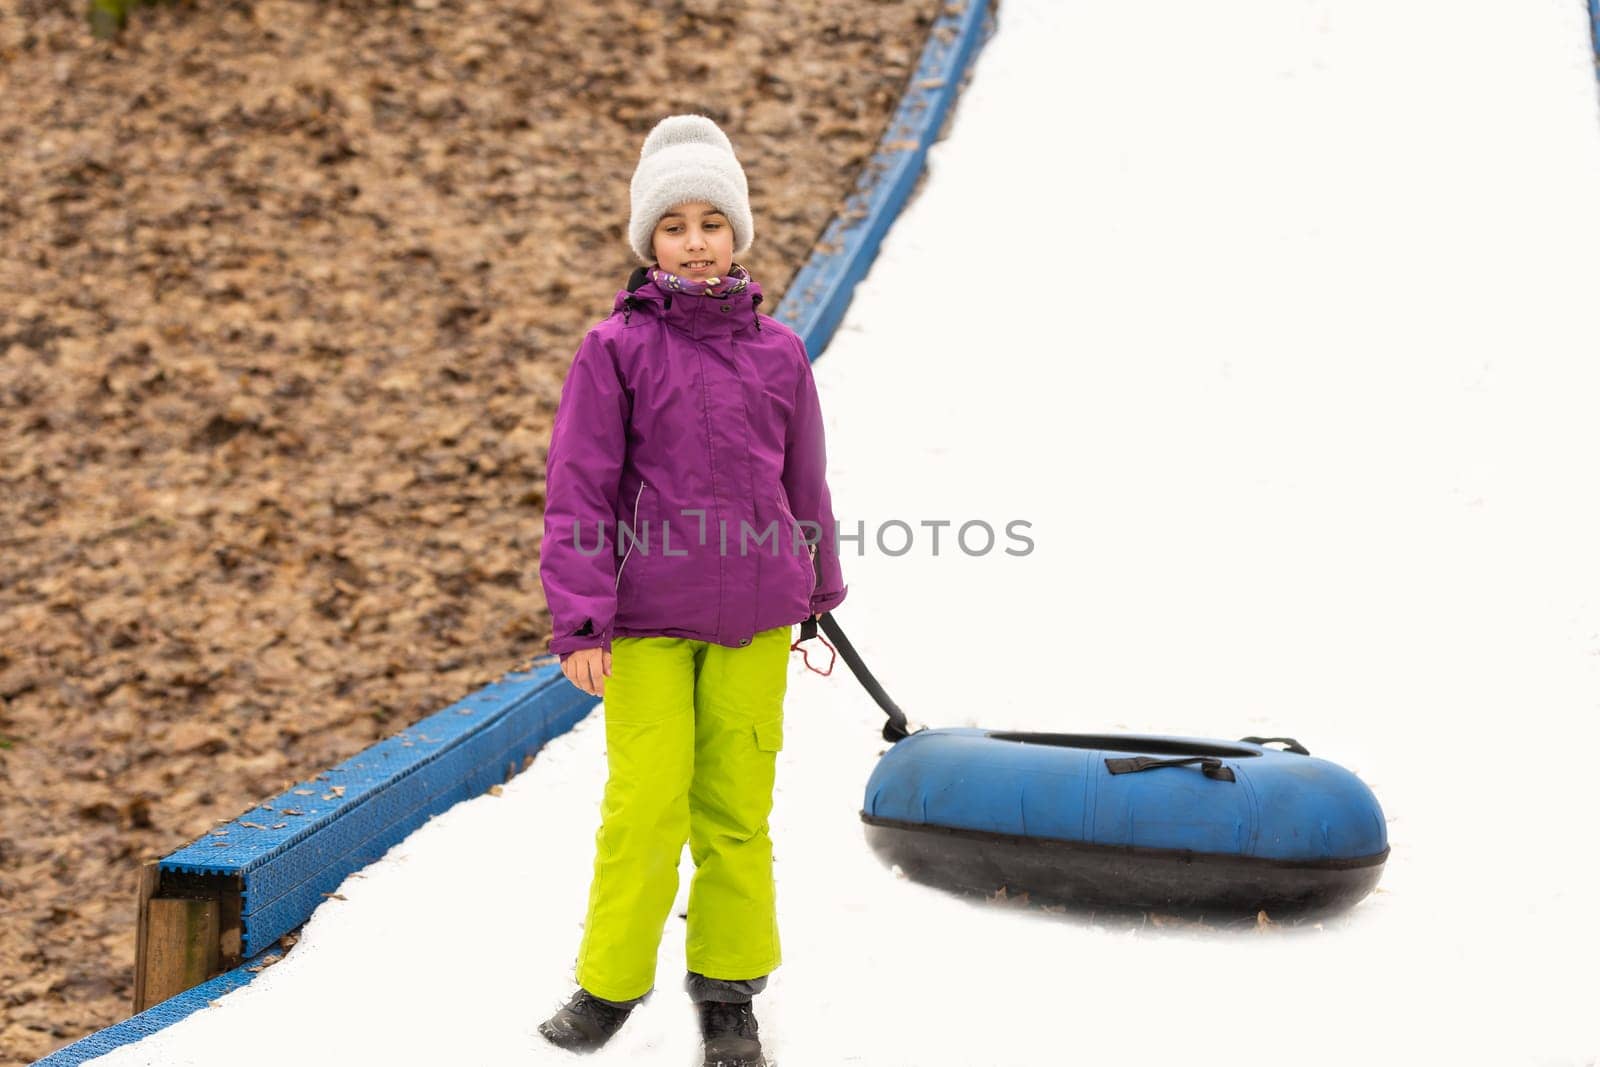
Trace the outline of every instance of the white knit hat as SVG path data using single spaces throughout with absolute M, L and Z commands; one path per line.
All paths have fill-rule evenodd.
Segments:
M 653 262 L 652 237 L 660 217 L 676 205 L 699 200 L 707 201 L 724 214 L 732 225 L 736 257 L 748 250 L 753 239 L 753 223 L 746 176 L 725 133 L 709 118 L 695 113 L 665 117 L 648 134 L 641 149 L 639 164 L 630 183 L 631 211 L 628 229 L 629 243 L 636 255 L 646 264 Z

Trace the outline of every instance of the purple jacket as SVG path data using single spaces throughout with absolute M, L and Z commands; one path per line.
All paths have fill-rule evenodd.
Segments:
M 579 649 L 610 646 L 615 636 L 675 635 L 735 647 L 747 645 L 755 633 L 835 608 L 845 597 L 829 488 L 819 399 L 803 342 L 790 328 L 756 310 L 762 298 L 759 284 L 724 298 L 662 291 L 639 270 L 616 296 L 612 315 L 589 330 L 572 361 L 560 398 L 547 459 L 545 522 L 539 570 L 553 624 L 550 649 L 563 657 Z

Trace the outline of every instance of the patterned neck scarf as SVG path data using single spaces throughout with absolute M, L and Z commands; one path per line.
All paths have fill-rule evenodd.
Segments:
M 649 277 L 664 291 L 681 292 L 712 297 L 723 297 L 740 292 L 749 286 L 751 277 L 746 268 L 734 262 L 726 275 L 710 277 L 702 280 L 688 279 L 666 271 L 656 264 L 648 270 Z

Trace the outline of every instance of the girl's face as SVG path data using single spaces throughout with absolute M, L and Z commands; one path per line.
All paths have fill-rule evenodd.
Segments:
M 674 206 L 658 220 L 653 235 L 653 251 L 661 268 L 681 277 L 697 280 L 724 276 L 731 267 L 733 251 L 733 235 L 731 226 L 724 215 L 707 202 L 698 201 Z

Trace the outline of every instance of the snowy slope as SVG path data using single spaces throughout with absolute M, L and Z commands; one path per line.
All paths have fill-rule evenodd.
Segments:
M 1600 116 L 1583 4 L 1553 0 L 1245 0 L 1225 5 L 1008 0 L 923 191 L 897 225 L 818 370 L 840 521 L 867 526 L 865 554 L 845 556 L 851 596 L 837 617 L 899 703 L 925 724 L 1206 735 L 1289 734 L 1364 777 L 1387 810 L 1393 853 L 1380 892 L 1325 927 L 1243 934 L 1110 924 L 969 904 L 894 878 L 862 844 L 857 816 L 883 718 L 841 665 L 825 680 L 794 663 L 773 828 L 785 962 L 757 1004 L 770 1054 L 784 1066 L 981 1064 L 1588 1063 L 1598 1058 L 1593 767 L 1600 683 L 1600 427 L 1592 303 L 1600 288 Z M 440 816 L 318 911 L 291 956 L 213 1008 L 96 1064 L 568 1063 L 533 1031 L 570 989 L 605 769 L 599 710 L 506 789 Z M 681 992 L 683 923 L 668 920 L 658 990 L 594 1063 L 697 1063 L 693 1013 Z M 979 519 L 1003 532 L 996 552 L 966 557 L 946 527 L 935 557 L 923 521 Z M 910 552 L 887 556 L 871 540 L 892 519 L 918 529 Z M 1004 524 L 1028 521 L 1032 553 L 1005 556 Z

